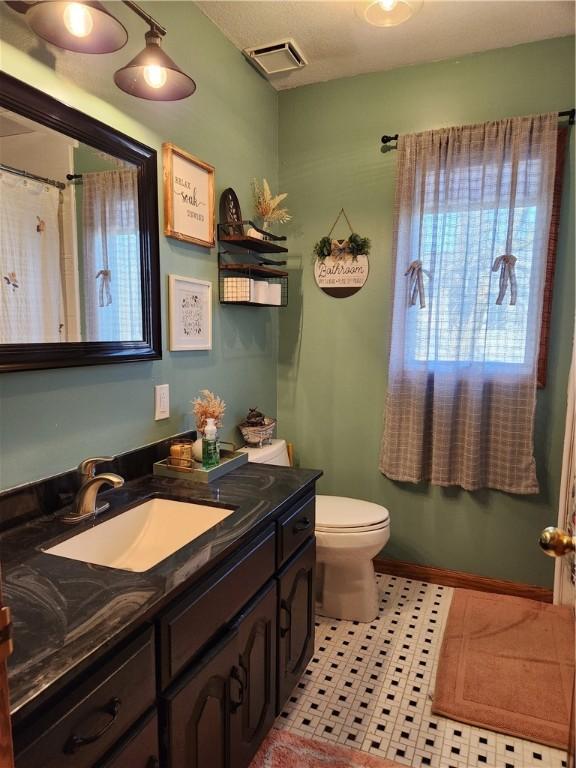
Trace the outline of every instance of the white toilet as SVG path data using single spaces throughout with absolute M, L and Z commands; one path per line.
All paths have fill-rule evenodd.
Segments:
M 316 501 L 317 580 L 317 610 L 319 614 L 334 618 L 364 622 L 372 622 L 378 614 L 379 599 L 375 574 L 372 561 L 389 540 L 390 526 L 388 510 L 380 505 L 361 500 L 342 497 L 318 495 Z M 285 440 L 275 438 L 268 446 L 243 448 L 252 462 L 289 466 Z

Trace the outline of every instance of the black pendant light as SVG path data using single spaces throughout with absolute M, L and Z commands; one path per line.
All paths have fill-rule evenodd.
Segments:
M 39 37 L 61 48 L 75 52 L 97 54 L 109 53 L 119 50 L 126 44 L 128 37 L 125 27 L 99 2 L 88 0 L 77 2 L 67 2 L 60 0 L 42 0 L 27 7 L 25 18 L 30 27 Z
M 194 80 L 183 72 L 161 48 L 162 33 L 153 27 L 145 35 L 146 47 L 124 67 L 117 71 L 114 76 L 114 81 L 120 89 L 133 96 L 150 100 L 171 101 L 185 98 L 193 94 L 196 89 L 196 84 Z

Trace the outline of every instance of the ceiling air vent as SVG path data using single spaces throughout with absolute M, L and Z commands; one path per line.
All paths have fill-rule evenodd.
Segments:
M 266 75 L 271 75 L 299 69 L 303 67 L 308 63 L 294 41 L 290 39 L 273 44 L 244 49 L 243 53 L 258 69 Z

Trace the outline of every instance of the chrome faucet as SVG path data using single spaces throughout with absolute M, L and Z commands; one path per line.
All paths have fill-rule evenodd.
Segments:
M 97 508 L 96 503 L 97 495 L 99 490 L 102 485 L 107 484 L 112 485 L 115 489 L 124 485 L 124 479 L 118 475 L 111 473 L 104 473 L 88 478 L 81 486 L 77 494 L 72 512 L 62 517 L 61 521 L 65 523 L 78 523 L 91 517 L 95 517 L 97 513 L 109 507 L 108 503 Z
M 113 461 L 115 457 L 109 456 L 101 456 L 99 457 L 92 457 L 84 459 L 78 466 L 78 471 L 80 478 L 80 486 L 88 480 L 96 476 L 96 464 Z M 99 514 L 107 510 L 110 506 L 108 502 L 96 506 L 95 513 Z

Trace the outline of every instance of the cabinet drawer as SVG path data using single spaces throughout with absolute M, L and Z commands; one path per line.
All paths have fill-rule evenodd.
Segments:
M 306 539 L 314 535 L 315 523 L 315 496 L 313 495 L 298 503 L 295 508 L 289 509 L 278 521 L 278 567 L 285 563 Z
M 191 593 L 178 602 L 176 606 L 160 619 L 161 688 L 165 688 L 212 636 L 226 625 L 275 572 L 275 531 L 272 525 L 267 531 L 244 548 L 229 562 Z
M 97 768 L 159 768 L 158 718 L 155 710 L 143 722 L 138 724 L 102 762 L 98 763 Z
M 155 663 L 153 633 L 151 627 L 102 665 L 98 671 L 90 675 L 68 695 L 61 698 L 58 702 L 45 716 L 41 716 L 28 728 L 17 732 L 17 745 L 16 768 L 91 768 L 117 741 L 140 716 L 153 706 L 155 698 Z M 18 745 L 26 745 L 19 751 Z

